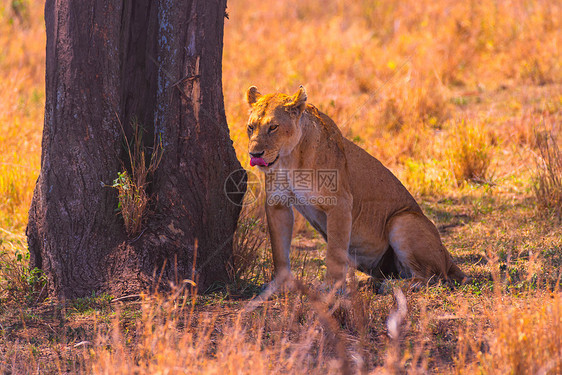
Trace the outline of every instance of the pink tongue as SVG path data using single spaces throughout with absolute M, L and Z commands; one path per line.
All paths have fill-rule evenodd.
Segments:
M 252 157 L 250 161 L 250 166 L 266 166 L 268 165 L 263 158 L 259 157 Z

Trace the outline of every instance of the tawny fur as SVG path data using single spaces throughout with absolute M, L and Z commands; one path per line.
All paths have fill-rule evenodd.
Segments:
M 291 275 L 289 257 L 293 223 L 293 211 L 289 204 L 282 203 L 297 198 L 310 203 L 293 205 L 327 241 L 327 279 L 331 282 L 344 282 L 349 264 L 377 278 L 390 277 L 410 277 L 423 282 L 438 278 L 463 282 L 467 276 L 454 264 L 450 254 L 443 245 L 436 227 L 424 214 L 412 196 L 396 177 L 375 158 L 343 136 L 335 123 L 327 116 L 312 105 L 306 103 L 307 96 L 303 86 L 292 96 L 277 94 L 261 95 L 254 86 L 245 93 L 251 109 L 248 123 L 249 153 L 262 154 L 263 161 L 273 165 L 258 167 L 265 173 L 267 202 L 266 212 L 273 253 L 276 278 L 283 281 Z M 303 192 L 296 188 L 294 179 L 272 183 L 275 178 L 291 176 L 288 170 L 337 171 L 337 188 L 315 185 L 313 191 Z M 287 199 L 279 199 L 272 203 L 271 197 Z M 319 198 L 328 198 L 318 204 Z

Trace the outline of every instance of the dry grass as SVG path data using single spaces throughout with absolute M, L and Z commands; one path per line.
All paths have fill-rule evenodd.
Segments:
M 481 368 L 487 373 L 506 373 L 525 374 L 550 373 L 554 374 L 562 372 L 562 301 L 559 295 L 544 296 L 551 299 L 537 306 L 533 303 L 511 304 L 498 304 L 503 314 L 490 316 L 492 324 L 495 329 L 494 336 L 491 340 L 489 353 L 483 354 L 476 352 L 477 356 L 481 354 L 482 362 Z
M 130 173 L 123 165 L 123 171 L 118 173 L 118 176 L 110 187 L 117 189 L 118 193 L 118 206 L 117 208 L 123 219 L 126 232 L 130 236 L 136 235 L 140 232 L 147 214 L 150 197 L 147 191 L 149 180 L 157 169 L 163 155 L 163 149 L 161 140 L 154 139 L 154 146 L 152 150 L 148 150 L 145 145 L 143 140 L 144 130 L 141 124 L 133 119 L 131 126 L 133 134 L 131 140 L 129 141 L 121 124 L 121 128 L 123 135 L 128 156 L 129 166 Z
M 259 204 L 245 209 L 236 237 L 232 283 L 206 296 L 187 295 L 181 287 L 169 296 L 143 296 L 137 301 L 117 301 L 115 296 L 99 296 L 73 301 L 42 300 L 42 274 L 26 269 L 24 226 L 40 163 L 40 144 L 44 99 L 44 26 L 41 20 L 43 3 L 37 0 L 0 1 L 0 294 L 0 372 L 22 373 L 339 373 L 344 363 L 362 373 L 561 373 L 561 298 L 562 230 L 555 216 L 540 213 L 560 206 L 560 159 L 562 112 L 562 8 L 557 1 L 471 1 L 319 0 L 266 2 L 255 0 L 230 2 L 226 21 L 223 84 L 228 121 L 238 158 L 248 167 L 245 125 L 248 109 L 242 95 L 251 84 L 263 91 L 293 92 L 301 83 L 306 86 L 310 101 L 333 118 L 346 136 L 388 165 L 420 200 L 424 209 L 441 230 L 444 243 L 475 283 L 453 290 L 438 286 L 406 295 L 406 313 L 397 313 L 392 289 L 403 287 L 402 280 L 373 284 L 357 273 L 350 278 L 351 296 L 331 315 L 331 302 L 300 293 L 276 296 L 249 312 L 249 300 L 271 276 L 271 256 Z M 300 223 L 293 245 L 292 261 L 295 274 L 312 288 L 323 278 L 325 245 L 308 225 Z M 534 134 L 546 129 L 551 135 L 548 142 Z M 346 345 L 343 355 L 333 337 Z
M 0 249 L 0 301 L 10 301 L 25 305 L 33 304 L 38 302 L 45 297 L 45 279 L 42 272 L 38 268 L 29 269 L 29 253 L 27 250 L 26 238 L 22 235 L 15 234 L 0 228 L 0 232 L 2 232 L 2 245 Z
M 265 248 L 267 244 L 266 228 L 263 215 L 259 215 L 256 211 L 256 205 L 247 205 L 242 209 L 233 242 L 233 253 L 232 266 L 229 277 L 237 284 L 241 286 L 245 284 L 255 284 L 267 282 L 271 277 L 271 273 L 270 266 L 263 257 Z
M 40 151 L 44 104 L 44 77 L 45 63 L 44 48 L 45 42 L 44 27 L 40 21 L 42 14 L 42 7 L 12 7 L 17 2 L 1 1 L 0 6 L 0 87 L 0 151 L 0 189 L 0 226 L 6 229 L 20 231 L 27 224 L 27 214 L 40 164 Z
M 134 337 L 124 331 L 118 319 L 113 320 L 111 327 L 98 336 L 93 350 L 86 352 L 85 364 L 95 373 L 120 373 L 153 374 L 159 372 L 174 374 L 191 373 L 221 374 L 230 373 L 242 374 L 277 373 L 299 374 L 304 366 L 336 374 L 340 367 L 337 360 L 321 360 L 331 352 L 329 339 L 323 332 L 321 323 L 312 316 L 314 312 L 295 310 L 290 307 L 288 298 L 272 303 L 267 303 L 254 311 L 250 312 L 227 306 L 216 312 L 200 312 L 194 305 L 196 298 L 185 293 L 169 296 L 144 297 L 139 310 L 140 316 L 136 323 Z M 307 324 L 298 323 L 299 319 L 311 319 Z M 272 312 L 278 316 L 274 319 L 268 317 Z M 131 344 L 125 345 L 130 338 Z
M 489 180 L 489 168 L 491 161 L 491 146 L 486 127 L 482 124 L 469 125 L 462 120 L 453 127 L 449 145 L 448 148 L 452 172 L 459 184 L 466 181 L 483 182 Z
M 555 138 L 549 133 L 536 134 L 538 148 L 540 155 L 536 172 L 534 189 L 538 205 L 540 209 L 553 212 L 557 215 L 559 219 L 562 219 L 562 157 Z

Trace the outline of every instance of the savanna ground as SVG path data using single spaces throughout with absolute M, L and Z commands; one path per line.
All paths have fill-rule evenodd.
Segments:
M 437 285 L 411 293 L 403 280 L 372 283 L 359 274 L 350 276 L 350 298 L 332 314 L 330 303 L 299 292 L 276 296 L 257 306 L 247 302 L 271 276 L 271 258 L 260 204 L 245 207 L 237 235 L 232 282 L 200 296 L 178 287 L 171 296 L 145 295 L 127 300 L 105 294 L 67 302 L 45 299 L 41 272 L 28 270 L 24 231 L 33 188 L 39 170 L 44 98 L 45 35 L 41 0 L 0 0 L 0 372 L 4 373 L 253 373 L 339 373 L 347 366 L 353 371 L 369 372 L 502 373 L 562 373 L 562 297 L 560 293 L 562 256 L 562 160 L 557 150 L 562 143 L 562 4 L 553 0 L 470 1 L 440 0 L 281 1 L 231 0 L 226 21 L 223 80 L 228 122 L 239 159 L 247 169 L 245 122 L 248 110 L 242 94 L 252 84 L 264 92 L 293 92 L 301 83 L 308 89 L 309 101 L 331 116 L 345 135 L 374 155 L 399 176 L 441 231 L 444 243 L 473 282 L 453 289 Z M 303 220 L 298 221 L 293 256 L 295 274 L 313 289 L 323 278 L 325 244 Z

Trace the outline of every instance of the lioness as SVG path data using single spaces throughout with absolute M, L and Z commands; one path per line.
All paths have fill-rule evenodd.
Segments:
M 275 282 L 282 284 L 291 278 L 289 254 L 292 236 L 294 206 L 327 241 L 326 278 L 329 283 L 344 283 L 349 263 L 375 278 L 390 277 L 412 277 L 417 284 L 436 278 L 461 282 L 466 278 L 442 243 L 437 228 L 424 214 L 412 196 L 396 177 L 380 162 L 358 146 L 344 137 L 337 126 L 329 117 L 307 102 L 307 95 L 302 85 L 293 96 L 278 93 L 263 95 L 253 86 L 247 90 L 246 99 L 251 108 L 248 126 L 250 164 L 265 172 L 266 184 L 266 213 L 271 241 L 275 271 Z

